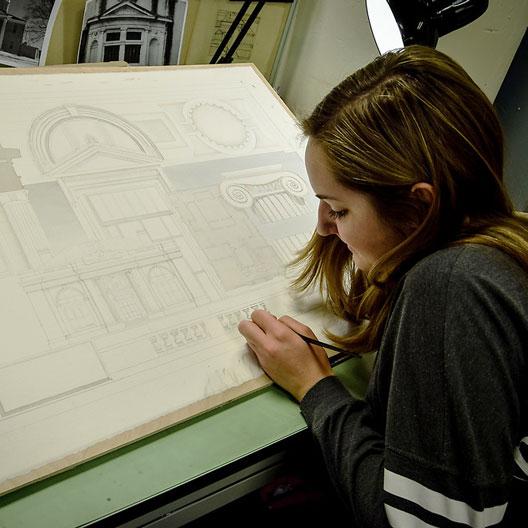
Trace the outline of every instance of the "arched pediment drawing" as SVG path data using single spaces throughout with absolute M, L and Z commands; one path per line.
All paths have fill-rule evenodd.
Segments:
M 122 168 L 130 168 L 146 165 L 158 164 L 163 158 L 156 146 L 147 136 L 132 124 L 115 114 L 99 108 L 77 105 L 64 105 L 52 109 L 42 114 L 34 121 L 30 133 L 30 144 L 36 163 L 43 172 L 49 175 L 76 174 L 101 170 L 105 168 L 117 169 Z

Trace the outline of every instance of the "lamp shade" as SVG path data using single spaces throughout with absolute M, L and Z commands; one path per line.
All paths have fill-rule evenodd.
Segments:
M 488 0 L 366 0 L 367 13 L 373 34 L 380 53 L 414 44 L 421 44 L 435 48 L 439 37 L 456 30 L 472 22 L 484 13 L 488 7 Z

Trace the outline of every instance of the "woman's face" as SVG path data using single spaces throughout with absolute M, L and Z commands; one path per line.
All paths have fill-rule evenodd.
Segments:
M 318 212 L 317 233 L 322 236 L 336 235 L 345 243 L 352 254 L 355 266 L 366 273 L 379 258 L 402 241 L 402 236 L 388 226 L 382 221 L 369 196 L 361 192 L 345 187 L 337 181 L 333 175 L 327 162 L 326 155 L 316 139 L 310 138 L 307 145 L 305 159 L 306 167 L 310 182 L 315 194 L 320 200 Z

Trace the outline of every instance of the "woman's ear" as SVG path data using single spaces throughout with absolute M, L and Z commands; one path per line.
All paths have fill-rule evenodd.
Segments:
M 412 186 L 411 191 L 421 201 L 429 207 L 433 202 L 435 197 L 435 191 L 434 187 L 430 184 L 425 182 L 418 182 Z
M 435 189 L 431 184 L 424 182 L 418 182 L 412 186 L 411 190 L 412 202 L 414 206 L 414 217 L 409 224 L 409 234 L 410 234 L 421 226 L 425 219 L 428 215 L 435 198 Z

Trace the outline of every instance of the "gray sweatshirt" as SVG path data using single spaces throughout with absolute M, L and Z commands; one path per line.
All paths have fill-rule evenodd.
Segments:
M 301 403 L 301 411 L 320 448 L 330 477 L 346 505 L 350 508 L 354 526 L 363 528 L 391 526 L 395 528 L 430 527 L 519 527 L 526 526 L 528 495 L 528 275 L 507 254 L 489 247 L 473 244 L 441 250 L 423 259 L 408 272 L 403 281 L 386 326 L 365 400 L 354 399 L 335 376 L 323 379 L 308 392 Z

